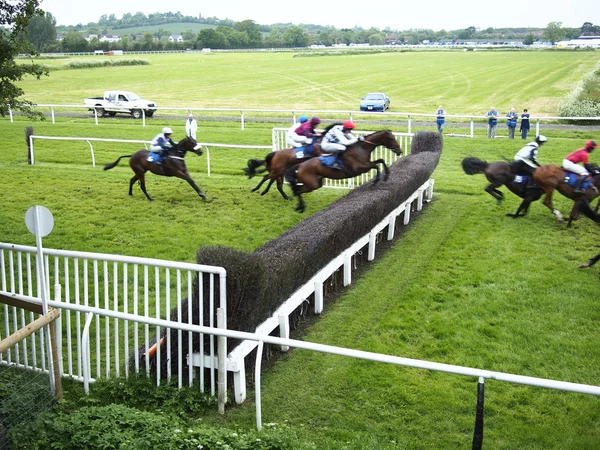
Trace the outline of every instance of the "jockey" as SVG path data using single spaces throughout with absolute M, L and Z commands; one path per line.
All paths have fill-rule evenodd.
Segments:
M 321 122 L 319 118 L 315 116 L 308 121 L 302 124 L 297 128 L 296 128 L 295 132 L 298 136 L 302 136 L 308 138 L 307 143 L 313 143 L 313 138 L 319 136 L 316 132 L 316 126 L 320 124 Z
M 547 142 L 547 138 L 543 135 L 539 135 L 534 142 L 529 143 L 518 151 L 514 157 L 515 165 L 515 172 L 520 173 L 526 173 L 532 175 L 537 167 L 541 166 L 537 160 L 537 156 L 540 146 Z
M 355 128 L 354 123 L 350 120 L 346 120 L 340 125 L 336 125 L 331 128 L 323 138 L 321 143 L 321 147 L 324 152 L 331 153 L 337 153 L 345 151 L 349 145 L 356 143 L 359 139 L 352 135 L 351 130 Z
M 585 180 L 588 179 L 592 170 L 588 163 L 589 159 L 589 155 L 598 145 L 594 140 L 588 140 L 583 148 L 577 150 L 571 153 L 564 158 L 562 166 L 565 170 L 579 175 L 575 188 L 575 193 L 583 193 L 584 191 L 582 187 Z M 582 162 L 583 166 L 577 164 Z
M 176 144 L 171 138 L 172 132 L 171 128 L 167 127 L 162 129 L 162 132 L 155 136 L 151 143 L 150 150 L 154 152 L 158 152 L 162 158 L 166 157 L 168 153 Z
M 286 143 L 290 146 L 296 148 L 302 147 L 305 144 L 311 142 L 311 139 L 307 139 L 305 136 L 301 136 L 296 133 L 296 129 L 301 125 L 308 121 L 308 115 L 302 115 L 298 118 L 299 124 L 295 123 L 289 128 L 286 134 Z

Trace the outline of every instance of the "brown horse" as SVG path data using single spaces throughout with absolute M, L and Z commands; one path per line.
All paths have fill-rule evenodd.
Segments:
M 313 149 L 311 153 L 305 153 L 303 158 L 297 158 L 297 148 L 290 148 L 272 152 L 266 156 L 264 160 L 250 159 L 248 162 L 248 167 L 243 169 L 250 179 L 256 174 L 267 170 L 268 172 L 259 183 L 259 184 L 250 191 L 255 192 L 269 179 L 269 183 L 261 194 L 264 195 L 268 192 L 273 183 L 276 182 L 277 189 L 286 201 L 290 199 L 283 190 L 283 180 L 285 172 L 288 168 L 308 159 L 322 155 L 319 144 L 313 144 Z M 261 170 L 256 170 L 263 165 L 265 168 Z
M 148 171 L 156 175 L 165 176 L 172 176 L 186 180 L 202 199 L 207 200 L 206 196 L 195 183 L 190 176 L 186 167 L 184 158 L 186 153 L 190 151 L 198 155 L 202 155 L 201 145 L 197 143 L 192 137 L 186 137 L 174 146 L 160 165 L 147 160 L 149 150 L 141 150 L 131 155 L 124 155 L 120 157 L 113 163 L 104 166 L 104 170 L 109 170 L 116 166 L 122 158 L 130 158 L 129 164 L 135 174 L 130 180 L 129 191 L 129 195 L 133 195 L 132 192 L 133 184 L 139 180 L 141 189 L 149 200 L 153 200 L 147 192 L 145 184 L 145 173 Z
M 248 167 L 243 169 L 250 179 L 257 174 L 268 170 L 268 172 L 259 183 L 256 187 L 250 191 L 255 192 L 269 179 L 269 183 L 261 195 L 265 195 L 269 190 L 273 183 L 277 181 L 277 189 L 285 200 L 290 200 L 283 190 L 283 180 L 285 172 L 288 168 L 314 157 L 322 155 L 320 146 L 317 142 L 313 142 L 313 150 L 309 153 L 304 152 L 302 158 L 297 158 L 297 148 L 290 148 L 272 152 L 266 156 L 264 160 L 252 159 L 248 160 Z M 326 134 L 331 129 L 340 123 L 334 123 L 329 125 L 319 134 L 318 139 Z M 258 170 L 262 165 L 262 169 Z
M 572 220 L 578 216 L 579 207 L 581 202 L 585 201 L 589 202 L 600 195 L 600 170 L 595 166 L 592 176 L 592 186 L 586 190 L 584 194 L 578 194 L 574 192 L 574 188 L 565 182 L 565 170 L 558 166 L 553 164 L 549 164 L 537 168 L 534 173 L 534 179 L 536 184 L 545 191 L 545 195 L 543 204 L 550 209 L 559 221 L 564 221 L 562 214 L 552 206 L 552 195 L 555 189 L 569 199 L 573 199 L 575 203 L 569 217 L 569 221 L 568 226 L 570 226 Z
M 336 169 L 325 166 L 318 158 L 313 158 L 289 168 L 285 173 L 285 177 L 291 185 L 294 195 L 298 197 L 297 211 L 304 212 L 305 208 L 305 203 L 302 198 L 301 194 L 310 192 L 321 187 L 324 178 L 337 179 L 353 178 L 372 169 L 376 170 L 375 184 L 381 179 L 379 164 L 383 165 L 384 171 L 384 181 L 389 176 L 389 169 L 383 159 L 371 161 L 371 153 L 379 146 L 385 146 L 400 156 L 402 152 L 401 147 L 390 130 L 382 130 L 365 136 L 363 140 L 349 146 L 341 155 L 342 163 L 345 170 Z
M 462 166 L 466 174 L 471 175 L 484 173 L 487 179 L 490 183 L 484 190 L 496 199 L 499 205 L 503 201 L 504 195 L 498 188 L 503 185 L 507 187 L 512 192 L 523 199 L 523 200 L 515 213 L 506 215 L 516 218 L 521 217 L 527 214 L 531 202 L 538 200 L 544 192 L 542 189 L 534 185 L 528 185 L 524 183 L 515 182 L 515 174 L 510 164 L 506 162 L 500 162 L 488 163 L 480 159 L 473 157 L 468 157 L 463 159 Z

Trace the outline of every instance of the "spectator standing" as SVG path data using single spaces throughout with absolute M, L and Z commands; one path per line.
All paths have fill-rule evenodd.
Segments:
M 190 113 L 186 122 L 186 135 L 196 140 L 196 135 L 197 129 L 198 127 L 197 122 L 194 118 L 192 113 Z
M 520 127 L 521 135 L 522 139 L 527 139 L 527 137 L 530 127 L 530 114 L 529 114 L 527 109 L 524 109 L 522 114 L 521 115 L 521 120 Z
M 488 119 L 488 124 L 487 137 L 490 138 L 495 138 L 497 123 L 498 113 L 495 108 L 495 107 L 492 106 L 490 110 L 491 111 L 488 111 L 485 117 Z
M 515 131 L 517 123 L 518 115 L 515 108 L 513 106 L 509 112 L 508 111 L 507 118 L 508 136 L 510 139 L 514 139 Z
M 442 106 L 440 104 L 436 113 L 437 117 L 436 121 L 437 125 L 437 128 L 439 133 L 443 133 L 444 126 L 445 120 L 445 112 Z

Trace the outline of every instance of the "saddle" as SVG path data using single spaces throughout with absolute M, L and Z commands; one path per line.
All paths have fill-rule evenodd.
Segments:
M 325 155 L 319 156 L 319 161 L 325 166 L 333 169 L 340 170 L 346 172 L 346 170 L 342 163 L 342 159 L 340 154 L 329 154 Z
M 154 152 L 149 152 L 147 157 L 147 161 L 153 163 L 159 163 L 163 161 L 164 159 L 165 158 L 161 156 L 160 153 Z
M 577 181 L 579 177 L 580 176 L 572 172 L 565 170 L 564 183 L 565 183 L 572 187 L 576 187 Z M 589 189 L 593 184 L 591 179 L 586 179 L 581 186 L 582 189 L 585 190 Z
M 316 144 L 310 144 L 308 145 L 302 146 L 295 149 L 295 155 L 296 159 L 301 159 L 308 158 L 313 156 L 312 153 L 314 152 Z

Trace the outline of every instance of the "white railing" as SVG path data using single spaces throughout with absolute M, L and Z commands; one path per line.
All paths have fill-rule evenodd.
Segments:
M 344 189 L 350 189 L 365 184 L 373 179 L 377 173 L 374 169 L 350 179 L 331 179 L 325 178 L 323 181 L 323 187 Z M 371 153 L 371 160 L 383 159 L 388 166 L 402 157 L 401 155 L 397 155 L 389 149 L 383 146 L 379 146 Z M 273 128 L 272 133 L 273 151 L 289 148 L 286 142 L 286 134 L 289 129 L 281 128 Z M 407 133 L 395 133 L 392 134 L 400 144 L 403 151 L 403 155 L 407 156 L 412 142 L 413 134 Z M 355 130 L 353 133 L 358 136 L 365 136 L 373 132 Z M 315 130 L 318 132 L 323 130 Z
M 131 143 L 136 143 L 143 144 L 146 150 L 151 141 L 139 140 L 133 140 L 106 138 L 76 137 L 44 136 L 38 135 L 29 135 L 30 160 L 30 164 L 35 164 L 35 150 L 34 139 L 49 140 L 74 141 L 86 141 L 90 150 L 92 165 L 92 167 L 96 167 L 94 150 L 92 142 L 108 142 Z M 271 146 L 238 145 L 232 144 L 205 143 L 199 142 L 205 148 L 207 161 L 207 175 L 210 176 L 211 171 L 210 148 L 232 148 L 255 149 L 266 149 L 270 150 Z
M 201 112 L 219 112 L 239 114 L 240 118 L 241 129 L 244 130 L 246 117 L 249 113 L 266 114 L 276 113 L 278 118 L 282 115 L 289 117 L 291 122 L 297 122 L 297 117 L 302 114 L 336 116 L 340 121 L 346 118 L 353 120 L 356 115 L 364 119 L 370 117 L 385 117 L 398 120 L 402 119 L 407 120 L 407 133 L 413 133 L 413 123 L 415 119 L 431 121 L 431 126 L 435 127 L 436 114 L 432 113 L 398 112 L 376 112 L 349 110 L 313 110 L 279 109 L 239 108 L 215 108 L 159 106 L 159 111 L 168 111 L 181 112 L 186 114 Z M 487 117 L 483 114 L 478 115 L 466 114 L 446 114 L 446 128 L 451 126 L 450 121 L 455 118 L 459 122 L 466 120 L 470 123 L 469 134 L 452 135 L 474 138 L 475 122 L 487 123 Z M 530 121 L 535 126 L 535 135 L 540 135 L 542 121 L 596 121 L 600 122 L 600 117 L 583 117 L 531 116 Z M 55 123 L 55 108 L 72 109 L 90 109 L 85 105 L 54 104 L 38 104 L 33 107 L 42 108 L 50 108 L 52 123 Z M 499 112 L 498 123 L 502 123 L 508 119 Z M 14 122 L 13 112 L 8 105 L 10 123 Z M 143 113 L 141 123 L 144 128 L 146 124 L 146 117 Z M 95 110 L 93 117 L 97 125 L 99 124 L 97 115 Z
M 103 311 L 129 313 L 147 318 L 170 320 L 172 307 L 176 309 L 176 315 L 180 323 L 186 315 L 188 323 L 192 323 L 192 308 L 200 319 L 213 327 L 217 307 L 226 311 L 226 270 L 220 267 L 117 255 L 44 249 L 44 268 L 51 299 L 58 303 Z M 167 379 L 176 376 L 181 387 L 186 380 L 190 385 L 195 375 L 190 365 L 186 374 L 183 369 L 184 353 L 192 352 L 192 335 L 188 336 L 188 348 L 186 352 L 179 347 L 176 373 L 171 373 L 171 337 L 169 331 L 158 327 L 152 331 L 147 324 L 140 330 L 137 322 L 111 320 L 99 313 L 95 313 L 94 321 L 86 325 L 80 312 L 72 313 L 68 311 L 59 318 L 59 327 L 62 331 L 59 341 L 61 374 L 86 383 L 101 377 L 127 376 L 131 373 L 150 372 L 150 359 L 141 357 L 148 354 L 153 336 L 159 340 L 162 332 L 165 336 L 164 344 L 156 348 L 156 363 L 159 368 L 164 358 L 167 362 Z M 36 281 L 37 248 L 4 243 L 0 243 L 0 293 L 40 297 L 41 286 Z M 0 364 L 8 364 L 29 369 L 47 371 L 44 354 L 47 350 L 41 335 L 35 333 L 12 351 L 0 356 Z M 33 319 L 32 314 L 5 305 L 0 314 L 0 327 L 7 335 L 24 326 Z M 216 364 L 215 347 L 211 334 L 208 358 L 209 365 L 200 368 L 211 368 L 210 391 L 214 396 Z M 91 334 L 92 353 L 87 355 L 85 341 L 88 329 Z M 200 386 L 205 389 L 204 370 L 199 370 Z M 91 360 L 95 368 L 89 373 L 84 373 Z M 187 298 L 188 310 L 182 312 L 182 301 Z M 160 385 L 161 371 L 157 369 L 156 383 Z M 202 317 L 205 306 L 211 317 Z M 204 349 L 204 337 L 200 336 L 200 346 Z M 177 342 L 181 346 L 181 333 Z M 166 348 L 166 356 L 160 353 Z

